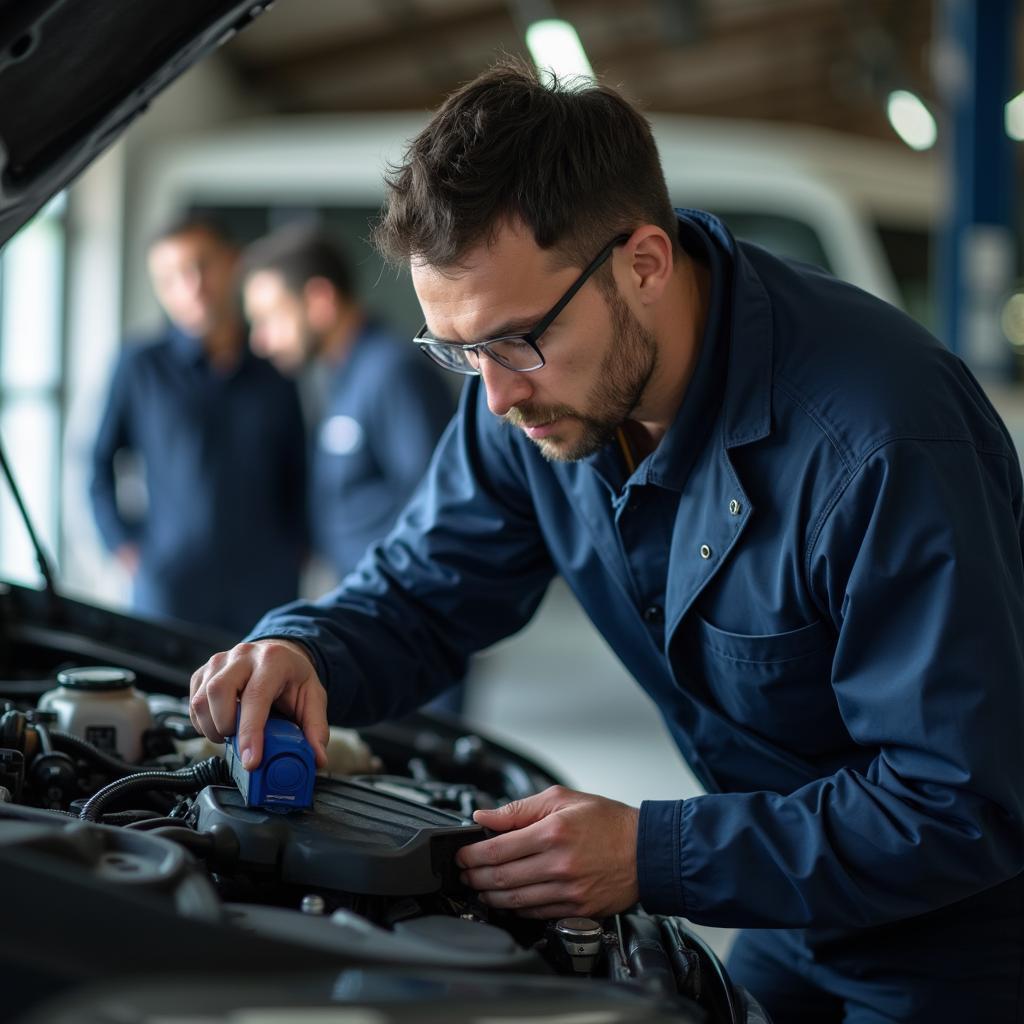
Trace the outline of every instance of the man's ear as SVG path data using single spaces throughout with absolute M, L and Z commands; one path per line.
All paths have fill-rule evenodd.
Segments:
M 660 300 L 673 275 L 675 256 L 671 239 L 663 229 L 654 225 L 643 225 L 634 231 L 623 247 L 627 258 L 628 286 L 638 302 L 644 305 L 654 305 Z

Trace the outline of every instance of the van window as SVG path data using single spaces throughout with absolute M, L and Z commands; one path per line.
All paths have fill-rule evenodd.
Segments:
M 907 228 L 878 225 L 877 230 L 897 284 L 900 294 L 902 308 L 924 326 L 934 333 L 939 322 L 932 282 L 933 264 L 932 238 L 929 232 L 922 228 Z
M 829 272 L 833 270 L 818 235 L 810 225 L 795 218 L 778 215 L 739 210 L 717 210 L 711 211 L 721 217 L 736 238 L 754 243 L 777 255 L 797 260 L 817 266 Z
M 369 241 L 371 226 L 378 213 L 376 208 L 317 206 L 196 206 L 190 207 L 193 213 L 215 218 L 239 244 L 245 245 L 271 231 L 296 221 L 316 223 L 336 239 L 343 248 L 352 266 L 360 299 L 372 313 L 377 315 L 396 331 L 411 336 L 421 327 L 422 318 L 408 272 L 396 270 L 386 265 Z

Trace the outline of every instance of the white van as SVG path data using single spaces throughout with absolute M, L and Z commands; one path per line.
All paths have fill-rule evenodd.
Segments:
M 734 233 L 780 253 L 813 262 L 930 322 L 926 306 L 929 231 L 940 202 L 935 157 L 912 153 L 902 146 L 813 129 L 753 122 L 716 121 L 664 115 L 651 117 L 672 199 L 677 205 L 704 208 L 723 215 Z M 378 114 L 292 117 L 235 124 L 209 135 L 180 139 L 152 154 L 142 178 L 128 251 L 140 255 L 147 233 L 177 211 L 187 207 L 217 214 L 244 242 L 293 217 L 314 215 L 346 241 L 371 306 L 387 312 L 394 325 L 414 330 L 420 317 L 406 277 L 385 272 L 367 243 L 368 226 L 383 200 L 382 176 L 387 163 L 399 159 L 405 143 L 425 124 L 426 114 Z M 128 321 L 150 301 L 145 280 L 128 281 Z

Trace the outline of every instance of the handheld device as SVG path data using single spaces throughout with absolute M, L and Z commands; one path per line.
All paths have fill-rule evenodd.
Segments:
M 259 766 L 251 772 L 244 768 L 238 746 L 237 719 L 236 734 L 228 739 L 225 745 L 225 756 L 229 770 L 248 807 L 260 807 L 267 810 L 282 812 L 312 807 L 316 769 L 314 752 L 295 722 L 276 716 L 271 716 L 265 725 L 263 755 Z

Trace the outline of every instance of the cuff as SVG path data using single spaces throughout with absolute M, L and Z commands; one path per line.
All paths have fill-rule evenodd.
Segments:
M 680 882 L 682 801 L 645 801 L 641 804 L 637 838 L 637 868 L 640 902 L 649 913 L 679 914 L 686 917 L 686 908 Z

